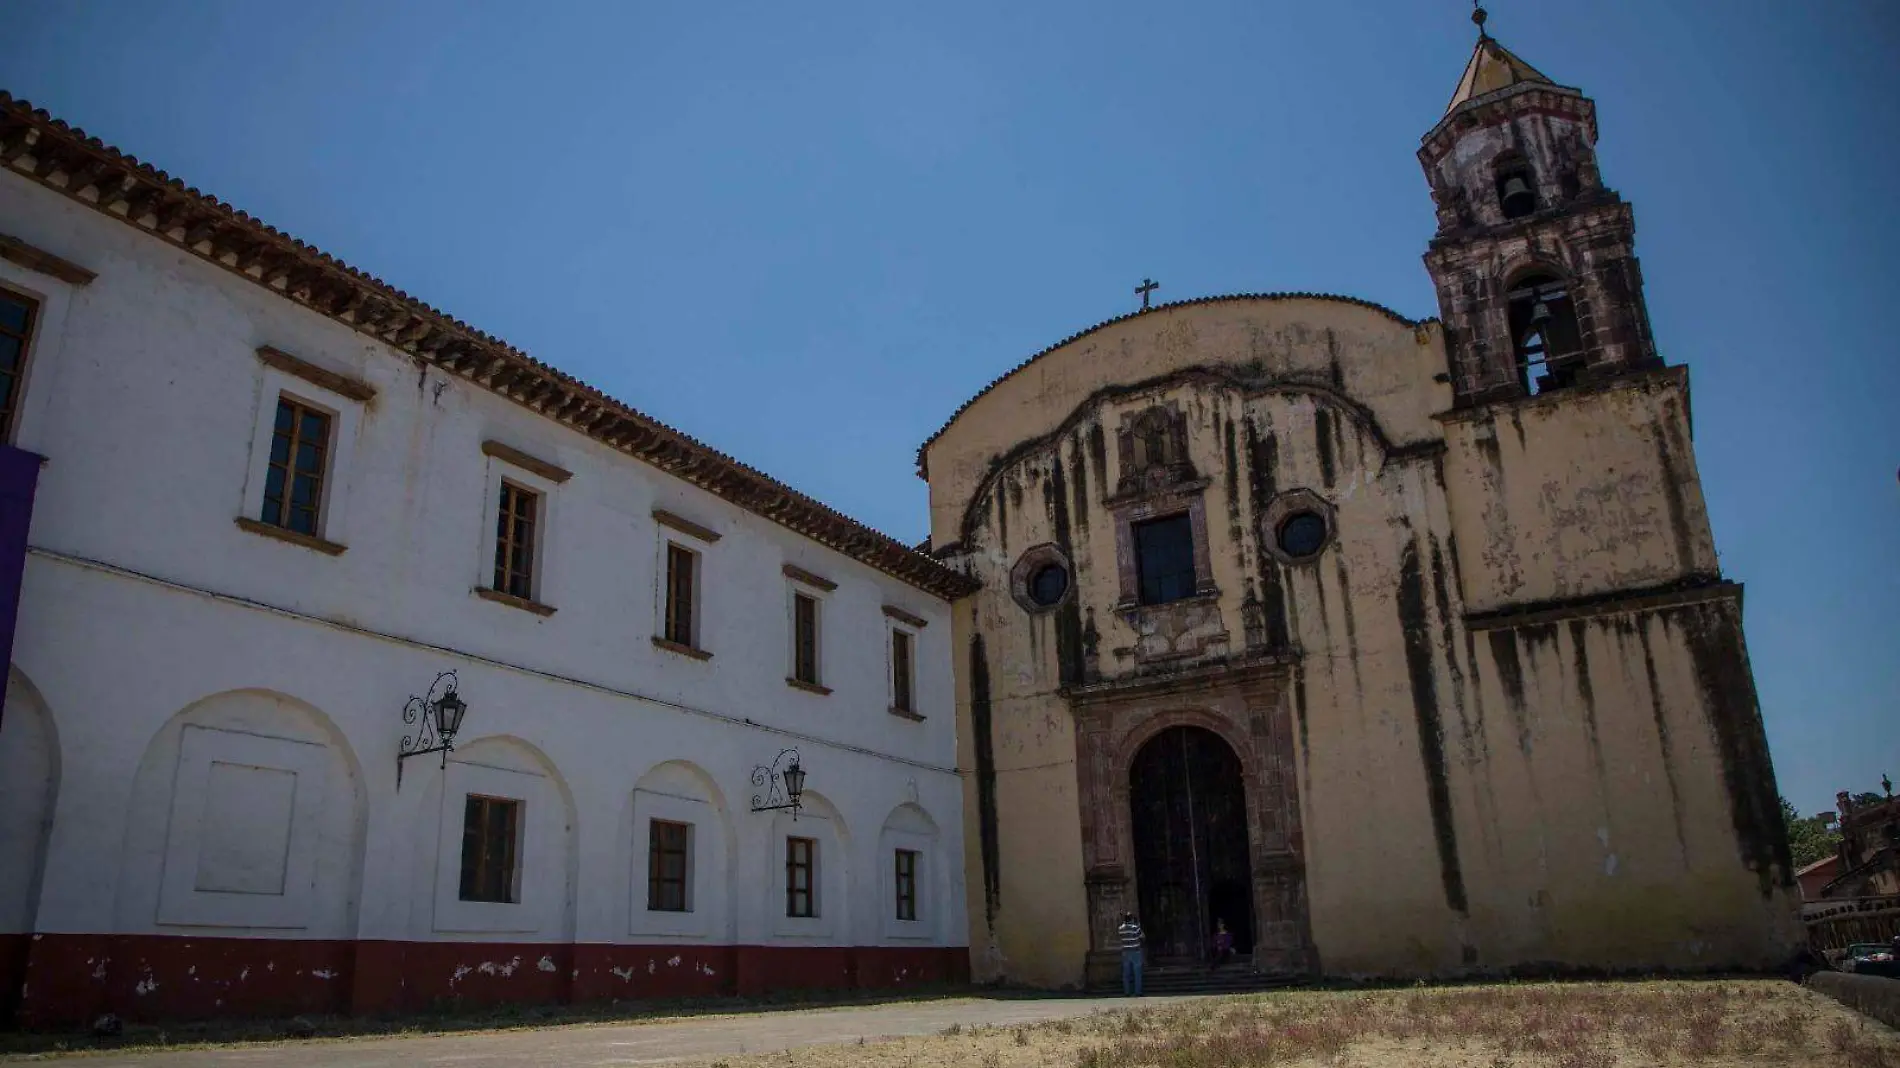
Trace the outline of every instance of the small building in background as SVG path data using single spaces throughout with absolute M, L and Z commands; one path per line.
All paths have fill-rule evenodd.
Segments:
M 1796 871 L 1796 878 L 1801 898 L 1804 903 L 1820 900 L 1823 896 L 1822 890 L 1838 874 L 1840 859 L 1837 855 L 1831 855 L 1807 865 Z
M 1839 827 L 1842 837 L 1837 874 L 1823 887 L 1823 895 L 1832 898 L 1870 897 L 1900 894 L 1900 800 L 1893 797 L 1890 780 L 1883 779 L 1886 796 L 1864 794 L 1857 797 L 1844 790 L 1837 794 L 1837 807 L 1840 814 Z

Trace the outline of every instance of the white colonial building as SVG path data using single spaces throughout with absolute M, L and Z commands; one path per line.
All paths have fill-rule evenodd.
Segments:
M 0 592 L 13 638 L 0 732 L 0 1006 L 29 1021 L 404 1009 L 443 999 L 573 1001 L 916 983 L 968 974 L 948 603 L 972 582 L 579 382 L 2 94 L 0 101 Z M 458 703 L 466 708 L 451 750 L 398 759 L 439 740 L 419 728 Z M 784 805 L 794 758 L 805 780 L 798 810 Z

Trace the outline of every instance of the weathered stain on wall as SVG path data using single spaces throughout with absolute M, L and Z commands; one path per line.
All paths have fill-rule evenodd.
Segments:
M 1452 532 L 1462 544 L 1477 547 L 1463 577 L 1466 608 L 1480 612 L 1507 604 L 1583 597 L 1680 580 L 1711 580 L 1719 571 L 1686 429 L 1686 369 L 1678 367 L 1610 380 L 1614 387 L 1547 394 L 1499 415 L 1492 409 L 1457 410 L 1443 416 Z

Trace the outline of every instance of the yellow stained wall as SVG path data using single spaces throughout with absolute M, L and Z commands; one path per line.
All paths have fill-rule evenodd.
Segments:
M 1686 382 L 1678 370 L 1452 419 L 1436 324 L 1414 324 L 1351 302 L 1304 298 L 1235 299 L 1159 310 L 1104 327 L 1045 354 L 973 402 L 927 450 L 935 545 L 953 544 L 986 585 L 955 611 L 961 751 L 993 771 L 994 820 L 985 821 L 985 777 L 973 773 L 965 802 L 975 974 L 1052 987 L 1080 982 L 1088 938 L 1073 717 L 1058 688 L 1078 645 L 1059 614 L 1026 614 L 1008 594 L 1009 569 L 1027 547 L 1062 541 L 1075 565 L 1079 625 L 1092 623 L 1102 678 L 1131 676 L 1133 635 L 1112 609 L 1119 596 L 1114 525 L 1103 504 L 1119 475 L 1114 434 L 1126 414 L 1171 402 L 1187 414 L 1189 456 L 1203 477 L 1208 549 L 1228 643 L 1208 648 L 1207 661 L 1243 651 L 1242 603 L 1251 589 L 1302 656 L 1291 684 L 1311 935 L 1326 974 L 1424 975 L 1547 964 L 1618 969 L 1779 964 L 1798 935 L 1784 858 L 1758 809 L 1775 798 L 1740 637 L 1738 591 L 1706 581 L 1716 569 L 1687 432 Z M 1290 488 L 1312 489 L 1333 504 L 1337 538 L 1313 564 L 1280 565 L 1262 551 L 1255 517 L 1267 499 Z M 1647 602 L 1588 603 L 1634 589 L 1652 592 Z

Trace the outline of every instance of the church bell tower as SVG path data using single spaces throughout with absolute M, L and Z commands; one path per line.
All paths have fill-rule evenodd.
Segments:
M 1425 257 L 1446 326 L 1454 401 L 1460 407 L 1561 389 L 1659 365 L 1644 303 L 1631 207 L 1601 180 L 1594 146 L 1597 132 L 1594 104 L 1578 90 L 1557 85 L 1487 34 L 1483 8 L 1473 11 L 1479 39 L 1442 119 L 1424 137 L 1418 154 L 1436 204 L 1437 230 Z

